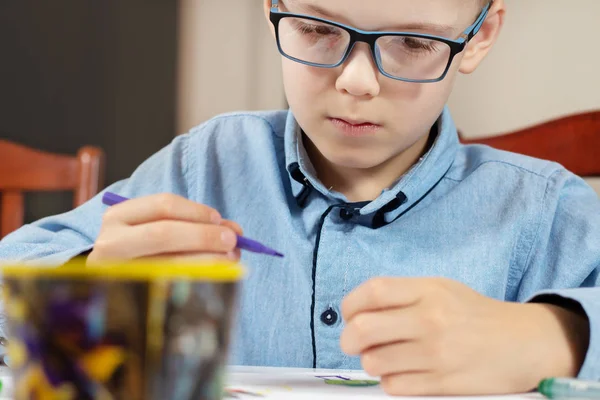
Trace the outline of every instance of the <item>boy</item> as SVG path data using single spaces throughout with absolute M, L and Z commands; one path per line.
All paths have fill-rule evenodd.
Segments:
M 527 392 L 546 376 L 578 376 L 589 379 L 600 379 L 600 205 L 596 195 L 583 181 L 556 164 L 478 146 L 461 146 L 446 104 L 457 72 L 472 73 L 491 49 L 501 28 L 505 9 L 503 1 L 468 0 L 264 0 L 265 11 L 282 54 L 285 89 L 291 111 L 221 115 L 180 138 L 145 162 L 129 179 L 112 185 L 109 190 L 134 199 L 107 210 L 98 197 L 76 210 L 26 226 L 0 242 L 0 259 L 58 264 L 89 251 L 88 262 L 149 257 L 193 258 L 206 257 L 240 258 L 234 233 L 244 232 L 287 255 L 282 261 L 244 252 L 241 260 L 252 269 L 243 289 L 237 331 L 231 352 L 232 364 L 333 368 L 361 368 L 382 378 L 383 389 L 394 395 L 425 395 Z

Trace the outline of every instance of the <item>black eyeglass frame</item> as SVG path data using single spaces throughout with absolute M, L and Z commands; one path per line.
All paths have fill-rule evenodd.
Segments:
M 293 61 L 306 65 L 323 68 L 335 68 L 343 64 L 348 58 L 357 42 L 362 42 L 368 44 L 371 50 L 372 55 L 380 73 L 389 78 L 396 80 L 413 83 L 433 83 L 442 81 L 446 76 L 456 56 L 461 53 L 472 39 L 480 30 L 493 4 L 493 0 L 486 5 L 474 23 L 465 30 L 458 39 L 455 40 L 439 36 L 412 32 L 374 32 L 361 30 L 350 26 L 325 19 L 307 15 L 279 11 L 278 0 L 272 0 L 272 5 L 270 13 L 270 20 L 274 27 L 276 35 L 276 40 L 279 52 L 285 57 Z M 434 79 L 413 79 L 398 77 L 389 74 L 385 71 L 377 54 L 376 45 L 377 40 L 383 36 L 388 36 L 411 37 L 419 39 L 425 39 L 441 42 L 449 46 L 451 50 L 447 64 L 441 76 Z M 346 50 L 340 61 L 334 64 L 321 64 L 309 62 L 296 58 L 286 53 L 281 46 L 279 31 L 280 22 L 286 18 L 299 18 L 332 25 L 346 31 L 350 36 L 350 40 Z

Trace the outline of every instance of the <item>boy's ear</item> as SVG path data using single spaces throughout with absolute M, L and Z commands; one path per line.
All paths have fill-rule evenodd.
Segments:
M 504 0 L 495 0 L 489 12 L 487 17 L 480 30 L 470 42 L 465 50 L 459 69 L 460 73 L 469 74 L 474 72 L 492 48 L 496 41 L 503 25 L 506 11 L 505 7 Z
M 274 27 L 270 20 L 270 16 L 271 4 L 272 4 L 271 0 L 263 0 L 264 11 L 266 19 L 267 22 L 270 29 L 270 31 L 273 37 L 275 37 L 275 32 Z

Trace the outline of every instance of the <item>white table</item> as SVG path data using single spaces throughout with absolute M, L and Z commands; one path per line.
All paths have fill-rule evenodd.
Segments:
M 231 367 L 227 381 L 230 388 L 239 388 L 263 395 L 265 400 L 301 399 L 314 400 L 362 400 L 393 399 L 384 393 L 380 386 L 356 387 L 333 385 L 326 384 L 323 379 L 318 377 L 327 376 L 339 376 L 352 379 L 374 379 L 361 372 L 355 371 L 324 370 L 252 367 Z M 528 393 L 505 396 L 438 397 L 434 400 L 501 400 L 541 400 L 545 398 L 537 393 Z M 247 396 L 240 396 L 240 399 L 249 400 L 257 400 L 257 397 Z M 405 397 L 402 399 L 419 400 L 423 398 L 409 398 Z
M 379 386 L 363 387 L 352 387 L 326 384 L 322 376 L 340 377 L 354 379 L 373 379 L 360 372 L 356 371 L 324 370 L 252 367 L 231 367 L 228 372 L 227 383 L 227 388 L 239 389 L 265 396 L 261 397 L 239 394 L 237 399 L 244 400 L 300 400 L 304 399 L 311 400 L 366 400 L 389 399 Z M 530 393 L 505 396 L 455 397 L 436 397 L 435 400 L 543 400 L 542 395 Z M 6 368 L 0 368 L 0 377 L 3 383 L 3 389 L 0 395 L 0 400 L 10 400 L 13 387 L 10 371 Z
M 7 367 L 0 367 L 0 378 L 3 387 L 0 393 L 0 400 L 8 400 L 12 399 L 12 388 L 13 390 L 11 372 Z

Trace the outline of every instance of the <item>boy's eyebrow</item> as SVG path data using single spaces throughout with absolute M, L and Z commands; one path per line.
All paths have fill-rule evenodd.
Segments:
M 452 26 L 448 25 L 437 24 L 422 22 L 421 23 L 417 22 L 418 23 L 409 23 L 401 26 L 393 31 L 412 31 L 416 32 L 427 33 L 439 36 L 447 37 L 451 37 L 454 32 L 455 32 L 456 28 Z
M 393 31 L 408 31 L 426 33 L 446 37 L 451 37 L 456 30 L 455 27 L 448 25 L 423 22 L 414 22 L 401 25 L 390 30 Z M 341 16 L 331 13 L 318 5 L 313 3 L 307 4 L 294 0 L 285 0 L 285 3 L 295 6 L 302 10 L 302 13 L 319 17 L 326 19 L 339 21 L 344 19 Z M 280 4 L 284 2 L 283 0 L 280 0 Z

